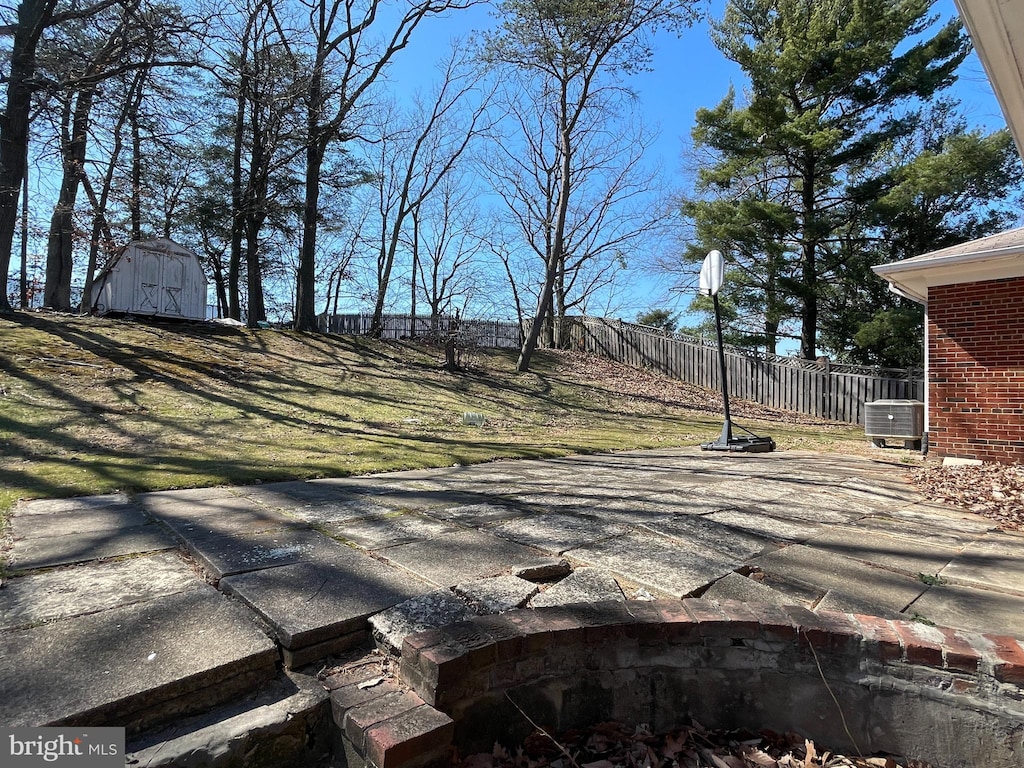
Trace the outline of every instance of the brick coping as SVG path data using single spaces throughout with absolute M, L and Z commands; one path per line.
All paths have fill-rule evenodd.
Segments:
M 843 613 L 814 613 L 802 607 L 688 599 L 595 603 L 522 610 L 481 617 L 406 637 L 402 650 L 399 678 L 384 685 L 378 697 L 351 680 L 334 680 L 335 719 L 376 768 L 410 768 L 443 763 L 451 749 L 500 738 L 501 722 L 510 719 L 507 691 L 541 708 L 550 725 L 578 727 L 588 699 L 613 710 L 606 717 L 625 720 L 634 712 L 675 718 L 680 707 L 705 706 L 702 717 L 740 717 L 737 707 L 779 716 L 796 699 L 804 710 L 815 711 L 814 697 L 824 693 L 850 703 L 849 720 L 865 732 L 861 746 L 920 757 L 941 765 L 998 764 L 1008 758 L 1024 765 L 1024 738 L 1018 726 L 1024 719 L 1024 644 L 1016 638 Z M 992 742 L 966 748 L 962 741 L 974 726 Z M 794 713 L 796 730 L 833 727 Z M 960 720 L 960 710 L 970 713 L 946 736 L 934 734 L 951 717 Z M 744 692 L 744 685 L 771 702 L 759 711 Z M 897 722 L 909 734 L 904 747 L 889 721 Z M 937 755 L 914 754 L 913 749 L 936 749 Z M 823 695 L 816 709 L 833 706 Z

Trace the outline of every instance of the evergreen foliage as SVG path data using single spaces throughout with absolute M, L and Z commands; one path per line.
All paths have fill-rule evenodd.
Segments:
M 693 222 L 696 238 L 684 257 L 695 263 L 713 246 L 727 254 L 731 294 L 745 344 L 773 350 L 781 337 L 799 337 L 801 358 L 813 359 L 821 352 L 858 362 L 907 365 L 921 358 L 919 352 L 908 358 L 915 337 L 904 332 L 919 311 L 889 296 L 869 266 L 912 256 L 1000 229 L 1009 220 L 1009 209 L 1000 204 L 1013 195 L 1020 177 L 1011 141 L 1002 131 L 990 136 L 968 132 L 952 106 L 938 97 L 952 84 L 970 45 L 957 19 L 938 26 L 929 0 L 863 0 L 821 3 L 810 0 L 731 0 L 712 34 L 719 49 L 742 68 L 750 83 L 742 101 L 731 90 L 715 108 L 699 110 L 693 138 L 700 163 L 696 194 L 682 204 L 683 214 Z M 894 345 L 885 339 L 897 332 L 908 344 Z

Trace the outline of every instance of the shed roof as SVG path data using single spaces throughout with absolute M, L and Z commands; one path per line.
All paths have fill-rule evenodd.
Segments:
M 929 287 L 1024 276 L 1024 227 L 1022 227 L 942 249 L 901 261 L 872 267 L 873 271 L 887 281 L 894 291 L 926 304 Z

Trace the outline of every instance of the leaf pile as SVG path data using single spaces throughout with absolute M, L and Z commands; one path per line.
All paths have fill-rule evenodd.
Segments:
M 638 368 L 597 356 L 573 352 L 560 352 L 571 364 L 573 372 L 582 379 L 591 381 L 596 389 L 605 391 L 627 401 L 633 412 L 641 413 L 666 407 L 680 407 L 716 415 L 722 412 L 722 402 L 720 392 L 680 381 L 648 369 Z M 749 419 L 758 419 L 784 423 L 848 429 L 850 425 L 840 424 L 797 412 L 773 408 L 752 401 L 730 398 L 731 414 Z
M 882 757 L 853 758 L 826 752 L 819 752 L 813 742 L 792 733 L 781 735 L 765 729 L 758 734 L 741 731 L 708 731 L 698 724 L 655 735 L 644 724 L 632 729 L 615 722 L 604 722 L 582 731 L 568 731 L 557 741 L 540 729 L 528 736 L 514 754 L 497 743 L 491 754 L 479 753 L 453 763 L 460 768 L 899 768 L 931 768 L 927 763 L 888 756 Z
M 985 464 L 981 465 L 937 465 L 920 469 L 913 474 L 912 479 L 926 497 L 937 502 L 952 505 L 993 520 L 1002 528 L 1008 530 L 1024 530 L 1024 468 L 1014 465 Z

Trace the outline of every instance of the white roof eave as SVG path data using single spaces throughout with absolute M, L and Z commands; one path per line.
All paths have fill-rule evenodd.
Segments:
M 975 49 L 1000 104 L 1007 123 L 1015 140 L 1019 152 L 1024 157 L 1024 14 L 1019 3 L 1005 0 L 954 0 L 960 16 L 972 40 Z
M 873 271 L 888 282 L 892 290 L 922 303 L 927 303 L 928 289 L 932 287 L 962 283 L 969 283 L 1024 276 L 1024 249 L 1017 247 L 977 251 L 923 259 L 913 259 L 871 267 Z

